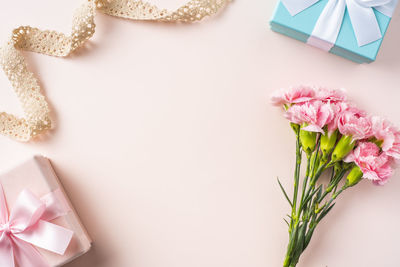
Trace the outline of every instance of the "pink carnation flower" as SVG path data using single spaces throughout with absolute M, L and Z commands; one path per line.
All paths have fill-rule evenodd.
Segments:
M 332 103 L 331 106 L 332 108 L 334 113 L 334 117 L 330 123 L 328 125 L 328 134 L 332 134 L 337 128 L 338 130 L 338 122 L 340 115 L 341 114 L 345 111 L 350 108 L 350 105 L 346 102 L 338 101 L 340 102 Z
M 346 162 L 353 162 L 360 168 L 363 173 L 363 177 L 372 180 L 376 184 L 381 185 L 385 184 L 390 177 L 394 173 L 390 165 L 391 161 L 390 157 L 384 153 L 380 153 L 380 148 L 376 144 L 369 142 L 360 142 L 354 151 L 353 151 L 343 160 Z
M 353 107 L 350 107 L 339 115 L 337 125 L 339 130 L 342 135 L 352 136 L 353 140 L 359 140 L 367 138 L 372 135 L 372 125 L 371 120 L 367 117 L 365 112 Z
M 393 157 L 400 160 L 400 132 L 388 121 L 384 119 L 377 116 L 371 117 L 373 135 L 376 139 L 383 142 L 381 147 L 384 152 Z
M 387 155 L 388 155 L 396 159 L 400 159 L 400 132 L 398 131 L 397 130 L 394 134 L 394 141 L 391 147 L 386 151 L 385 151 Z
M 279 90 L 272 94 L 271 99 L 271 103 L 276 106 L 280 106 L 286 104 L 292 104 L 303 103 L 312 100 L 315 95 L 315 91 L 311 87 L 299 86 L 300 87 L 296 87 L 289 90 Z
M 324 130 L 322 128 L 332 122 L 334 118 L 334 111 L 329 103 L 324 103 L 318 100 L 314 100 L 300 104 L 294 105 L 289 108 L 285 114 L 286 118 L 293 123 L 301 125 L 306 122 L 307 126 L 301 129 L 308 131 L 324 133 Z
M 347 99 L 346 91 L 343 89 L 338 89 L 340 90 L 325 88 L 321 88 L 316 91 L 316 93 L 315 98 L 324 101 L 336 102 L 341 101 L 346 101 Z

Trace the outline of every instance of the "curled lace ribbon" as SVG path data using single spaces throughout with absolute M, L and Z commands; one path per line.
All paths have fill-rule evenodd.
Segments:
M 167 22 L 194 22 L 216 13 L 230 2 L 230 0 L 192 0 L 174 11 L 169 11 L 145 2 L 130 0 L 88 0 L 74 13 L 72 32 L 70 36 L 54 31 L 47 30 L 43 31 L 29 26 L 22 26 L 14 30 L 10 40 L 0 50 L 0 64 L 11 83 L 22 106 L 24 114 L 23 118 L 4 112 L 0 112 L 0 133 L 20 141 L 28 141 L 32 138 L 51 128 L 51 120 L 49 114 L 49 107 L 37 81 L 33 73 L 29 71 L 23 56 L 18 50 L 23 50 L 35 52 L 52 56 L 65 57 L 84 44 L 95 33 L 95 25 L 94 18 L 96 11 L 112 16 L 135 20 L 147 20 Z

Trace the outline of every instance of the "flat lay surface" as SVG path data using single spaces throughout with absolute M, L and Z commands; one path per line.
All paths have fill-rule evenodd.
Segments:
M 0 136 L 0 170 L 4 172 L 37 153 L 49 157 L 71 201 L 94 242 L 93 250 L 65 266 L 70 267 L 161 267 L 246 267 L 281 266 L 287 245 L 287 229 L 282 219 L 289 209 L 276 181 L 278 175 L 284 186 L 291 189 L 294 164 L 294 139 L 287 122 L 276 108 L 269 105 L 269 94 L 276 89 L 299 84 L 323 85 L 335 88 L 344 87 L 360 108 L 385 117 L 400 126 L 400 74 L 400 55 L 398 51 L 400 20 L 400 8 L 395 12 L 376 61 L 368 65 L 360 65 L 270 31 L 268 23 L 277 1 L 234 1 L 219 14 L 194 24 L 183 24 L 129 21 L 99 14 L 94 18 L 97 25 L 95 36 L 67 59 L 23 52 L 30 69 L 38 78 L 51 108 L 55 127 L 47 134 L 27 143 L 22 143 Z M 355 190 L 342 196 L 327 220 L 323 221 L 298 266 L 303 267 L 398 266 L 400 232 L 398 225 L 400 214 L 397 205 L 400 201 L 400 174 L 396 174 L 385 187 L 377 187 L 365 181 Z M 27 25 L 69 33 L 73 12 L 82 2 L 78 0 L 64 1 L 7 1 L 0 10 L 0 40 L 3 44 L 16 26 Z M 22 114 L 14 93 L 4 74 L 0 74 L 0 110 Z M 171 9 L 179 7 L 185 0 L 153 0 L 159 6 Z

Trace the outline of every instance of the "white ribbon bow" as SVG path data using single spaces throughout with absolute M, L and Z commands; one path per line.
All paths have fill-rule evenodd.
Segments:
M 382 38 L 381 31 L 373 9 L 375 9 L 387 16 L 391 18 L 399 0 L 329 0 L 321 14 L 317 22 L 309 40 L 309 43 L 316 45 L 325 50 L 330 50 L 336 42 L 343 20 L 346 8 L 347 8 L 359 47 L 373 42 Z M 291 15 L 293 16 L 315 4 L 321 0 L 282 0 L 282 2 L 288 10 Z M 329 43 L 328 47 L 325 45 L 317 44 L 319 41 L 315 42 L 315 38 Z

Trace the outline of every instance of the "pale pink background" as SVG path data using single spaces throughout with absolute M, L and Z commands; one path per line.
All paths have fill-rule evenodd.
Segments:
M 57 126 L 47 137 L 24 145 L 0 136 L 0 167 L 5 170 L 33 154 L 41 153 L 51 158 L 63 184 L 95 243 L 93 250 L 66 267 L 274 267 L 281 266 L 287 243 L 286 227 L 282 219 L 289 209 L 276 183 L 276 176 L 280 176 L 285 186 L 291 186 L 294 155 L 294 137 L 278 110 L 268 105 L 268 95 L 275 89 L 301 83 L 345 87 L 360 106 L 400 124 L 400 57 L 399 46 L 400 12 L 396 12 L 376 62 L 369 65 L 359 65 L 333 55 L 325 53 L 270 31 L 267 24 L 277 1 L 267 0 L 250 1 L 236 0 L 219 15 L 193 25 L 131 22 L 99 14 L 96 19 L 97 26 L 94 38 L 83 48 L 67 59 L 25 53 L 30 67 L 38 76 L 52 108 Z M 299 267 L 398 267 L 400 231 L 400 177 L 398 173 L 386 187 L 376 187 L 366 182 L 345 194 L 329 217 L 321 225 Z M 73 10 L 81 0 L 60 1 L 51 0 L 31 1 L 5 1 L 0 8 L 0 39 L 5 42 L 13 27 L 26 24 L 69 32 Z M 0 74 L 1 110 L 20 112 L 10 87 L 4 76 Z M 178 7 L 184 0 L 157 0 L 158 4 L 171 8 Z

